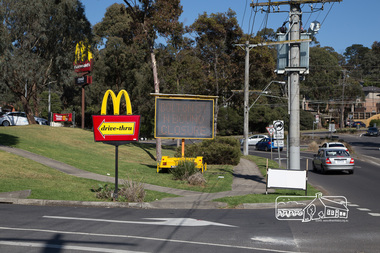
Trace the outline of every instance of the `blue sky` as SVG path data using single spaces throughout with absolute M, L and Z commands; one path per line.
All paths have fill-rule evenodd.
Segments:
M 310 23 L 317 19 L 322 25 L 317 37 L 322 46 L 329 46 L 334 48 L 336 52 L 343 54 L 345 49 L 353 44 L 361 44 L 369 48 L 374 41 L 380 41 L 380 14 L 380 0 L 344 0 L 339 3 L 325 3 L 323 11 L 316 12 L 311 14 L 309 4 L 302 6 L 303 15 L 302 20 L 305 28 L 308 28 Z M 180 0 L 184 10 L 179 20 L 186 25 L 191 25 L 197 17 L 205 12 L 208 14 L 220 12 L 224 13 L 230 8 L 236 12 L 239 24 L 243 29 L 245 33 L 251 33 L 253 24 L 253 34 L 265 27 L 265 22 L 267 27 L 275 30 L 282 25 L 284 21 L 288 20 L 289 5 L 282 5 L 279 13 L 270 13 L 266 19 L 265 13 L 257 12 L 254 24 L 253 21 L 252 9 L 249 5 L 252 0 Z M 81 0 L 85 7 L 86 15 L 92 25 L 101 21 L 103 17 L 107 7 L 115 3 L 123 3 L 123 0 Z M 314 3 L 314 8 L 321 7 L 321 4 L 315 5 Z M 259 2 L 269 2 L 266 0 L 259 0 Z

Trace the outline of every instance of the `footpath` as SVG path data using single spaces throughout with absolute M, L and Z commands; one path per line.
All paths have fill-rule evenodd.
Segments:
M 233 173 L 234 177 L 231 191 L 212 193 L 205 193 L 171 188 L 148 184 L 144 184 L 144 188 L 150 190 L 178 195 L 180 197 L 169 198 L 147 203 L 104 202 L 82 201 L 39 200 L 26 198 L 30 195 L 30 191 L 20 191 L 16 192 L 0 193 L 0 203 L 32 205 L 48 205 L 71 206 L 115 207 L 127 207 L 153 209 L 218 209 L 227 207 L 226 203 L 211 201 L 219 198 L 231 196 L 239 196 L 249 194 L 260 194 L 265 193 L 266 186 L 265 181 L 255 163 L 242 158 L 237 166 L 235 166 Z M 20 149 L 0 145 L 0 150 L 24 157 L 67 174 L 78 177 L 113 183 L 115 181 L 114 177 L 106 176 L 82 170 L 55 160 Z M 273 208 L 275 203 L 264 203 L 262 204 L 242 204 L 237 208 L 246 209 Z

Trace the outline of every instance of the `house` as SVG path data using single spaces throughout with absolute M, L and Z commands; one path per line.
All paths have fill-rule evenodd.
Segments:
M 314 220 L 339 219 L 347 219 L 349 211 L 347 207 L 347 200 L 343 197 L 322 197 L 322 194 L 319 193 L 314 200 L 309 203 L 304 209 L 303 216 L 303 222 L 308 222 Z

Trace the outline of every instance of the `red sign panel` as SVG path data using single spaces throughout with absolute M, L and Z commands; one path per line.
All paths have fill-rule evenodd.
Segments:
M 93 115 L 92 118 L 93 118 L 94 136 L 95 141 L 105 142 L 120 141 L 138 141 L 139 137 L 140 123 L 140 115 Z
M 72 122 L 72 113 L 62 114 L 53 113 L 53 121 L 56 122 L 61 122 L 65 121 Z
M 91 59 L 90 61 L 88 60 L 83 61 L 75 63 L 74 64 L 74 71 L 78 73 L 85 72 L 90 72 L 92 70 L 93 60 Z

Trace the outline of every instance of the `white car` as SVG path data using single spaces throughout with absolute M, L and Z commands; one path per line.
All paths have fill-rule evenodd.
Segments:
M 28 125 L 29 123 L 26 114 L 23 112 L 9 112 L 0 116 L 0 125 L 5 126 L 13 126 Z M 37 117 L 34 117 L 37 123 L 41 125 L 48 125 L 48 121 L 45 119 Z
M 248 145 L 255 145 L 261 140 L 265 138 L 270 138 L 267 135 L 259 134 L 251 136 L 248 139 Z M 241 145 L 245 144 L 244 143 L 244 139 L 241 139 Z
M 347 151 L 348 151 L 347 147 L 342 143 L 338 142 L 328 142 L 324 143 L 321 147 L 320 145 L 320 148 L 330 148 L 339 149 L 343 149 Z

